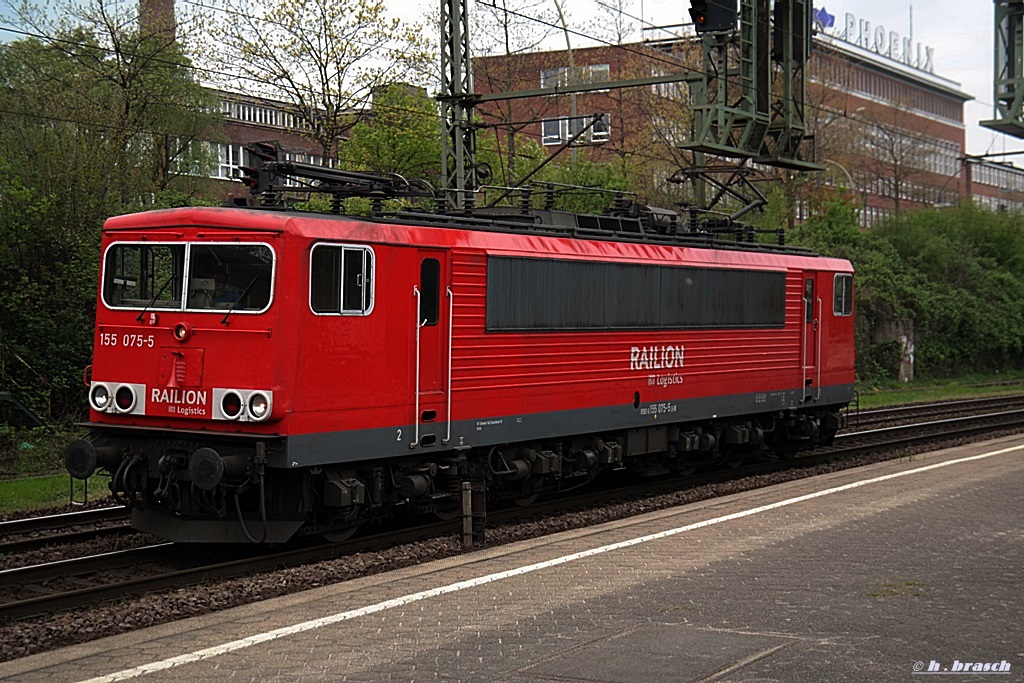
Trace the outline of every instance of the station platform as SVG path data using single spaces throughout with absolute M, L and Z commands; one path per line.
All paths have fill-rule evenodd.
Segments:
M 425 681 L 641 683 L 812 681 L 909 681 L 937 673 L 968 681 L 991 675 L 997 680 L 1024 680 L 1024 436 L 1016 436 L 815 477 L 575 531 L 486 550 L 0 664 L 0 681 L 47 682 L 79 681 L 200 682 Z

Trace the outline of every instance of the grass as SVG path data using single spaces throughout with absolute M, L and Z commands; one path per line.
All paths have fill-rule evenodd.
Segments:
M 79 428 L 70 425 L 52 428 L 16 429 L 0 423 L 0 514 L 61 506 L 69 502 L 69 477 L 63 470 L 63 450 L 67 443 L 81 436 Z M 991 376 L 973 376 L 947 380 L 928 380 L 906 384 L 858 385 L 859 401 L 861 410 L 896 405 L 1024 393 L 1024 372 Z M 90 479 L 90 500 L 109 495 L 106 477 L 97 476 Z M 82 500 L 83 490 L 81 482 L 76 482 L 75 499 Z
M 67 473 L 59 475 L 38 476 L 0 481 L 0 515 L 35 510 L 61 507 L 70 501 L 70 477 Z M 107 485 L 109 477 L 96 475 L 90 478 L 88 484 L 89 501 L 110 497 Z M 83 482 L 75 480 L 74 500 L 81 502 L 85 492 Z
M 1009 395 L 1024 393 L 1024 373 L 1007 373 L 993 376 L 968 376 L 946 380 L 928 380 L 903 384 L 894 383 L 887 385 L 858 385 L 859 403 L 861 409 L 868 409 L 916 403 L 927 403 L 963 399 Z
M 63 450 L 69 442 L 81 436 L 81 430 L 72 424 L 43 428 L 16 428 L 0 424 L 0 515 L 63 506 L 70 501 L 70 477 L 63 469 Z M 109 496 L 108 477 L 95 476 L 89 479 L 89 501 Z M 83 482 L 75 481 L 74 497 L 75 501 L 82 501 L 85 493 Z

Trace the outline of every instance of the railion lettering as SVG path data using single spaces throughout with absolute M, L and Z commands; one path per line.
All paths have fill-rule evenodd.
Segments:
M 631 347 L 630 354 L 630 370 L 648 370 L 681 368 L 684 364 L 684 345 L 664 345 L 656 346 Z
M 181 405 L 204 406 L 207 404 L 208 396 L 207 390 L 200 390 L 172 388 L 152 388 L 150 400 L 154 403 L 160 403 Z

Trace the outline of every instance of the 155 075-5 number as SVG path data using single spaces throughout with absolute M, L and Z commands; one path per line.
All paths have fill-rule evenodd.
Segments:
M 155 345 L 155 338 L 153 334 L 146 335 L 131 333 L 127 333 L 120 335 L 116 333 L 100 333 L 99 338 L 100 346 L 113 347 L 122 347 L 153 348 Z

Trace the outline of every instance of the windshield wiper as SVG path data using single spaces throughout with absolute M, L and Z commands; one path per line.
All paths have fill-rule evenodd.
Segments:
M 221 324 L 227 325 L 229 317 L 243 299 L 249 292 L 260 276 L 256 275 L 242 291 L 236 300 L 228 310 L 221 321 Z
M 142 321 L 145 312 L 157 301 L 168 285 L 176 277 L 172 274 L 164 283 L 147 305 L 142 309 L 136 319 L 138 321 Z

